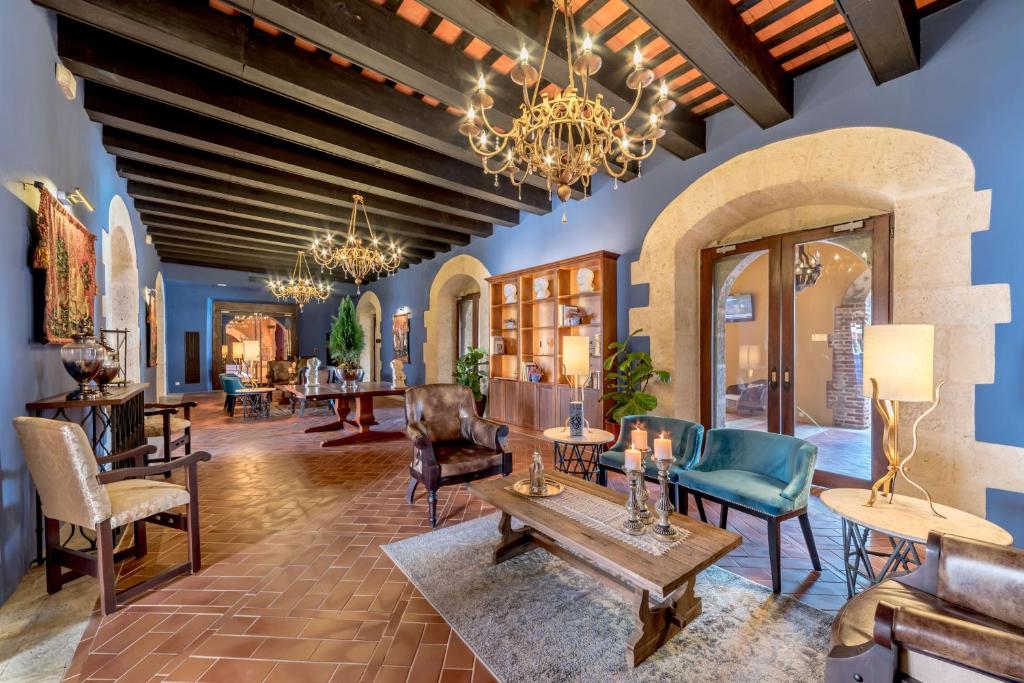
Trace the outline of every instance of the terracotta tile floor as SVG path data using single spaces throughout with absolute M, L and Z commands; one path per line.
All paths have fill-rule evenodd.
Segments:
M 302 433 L 305 427 L 330 418 L 321 410 L 251 422 L 222 415 L 219 396 L 204 395 L 194 420 L 193 437 L 196 448 L 210 451 L 214 458 L 200 468 L 203 572 L 164 585 L 109 618 L 92 617 L 65 680 L 169 681 L 417 681 L 487 681 L 493 679 L 477 658 L 379 549 L 382 544 L 427 531 L 425 495 L 420 492 L 414 505 L 404 503 L 409 448 L 405 440 L 322 450 L 319 435 Z M 839 521 L 814 498 L 811 505 L 812 522 L 825 569 L 820 574 L 812 571 L 797 522 L 783 523 L 783 591 L 815 607 L 834 610 L 845 601 Z M 769 586 L 766 531 L 759 520 L 734 512 L 729 527 L 745 536 L 743 545 L 718 564 L 732 571 Z M 184 535 L 151 526 L 149 556 L 120 565 L 120 588 L 185 559 Z M 439 518 L 445 527 L 492 511 L 461 488 L 444 488 L 439 494 Z M 524 468 L 537 440 L 530 434 L 517 434 L 511 439 L 517 468 Z M 396 401 L 378 410 L 378 419 L 397 429 L 403 417 Z M 709 516 L 716 517 L 715 505 L 708 504 Z

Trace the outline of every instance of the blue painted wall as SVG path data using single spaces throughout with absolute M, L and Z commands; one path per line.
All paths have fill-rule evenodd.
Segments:
M 164 269 L 167 322 L 166 326 L 168 359 L 167 368 L 168 393 L 211 391 L 212 374 L 213 302 L 217 300 L 256 303 L 275 303 L 276 299 L 268 292 L 262 281 L 252 281 L 253 274 L 173 264 L 166 264 Z M 356 294 L 354 285 L 334 283 L 334 297 L 323 303 L 311 303 L 306 305 L 300 316 L 299 327 L 299 346 L 301 355 L 312 355 L 316 348 L 322 360 L 326 359 L 324 345 L 326 334 L 342 297 Z M 184 353 L 183 340 L 185 331 L 199 331 L 200 337 L 202 383 L 184 384 Z
M 96 245 L 101 294 L 104 286 L 99 234 L 107 228 L 108 207 L 115 194 L 125 199 L 132 217 L 140 276 L 138 289 L 155 286 L 159 264 L 154 251 L 144 243 L 144 230 L 126 192 L 124 181 L 116 175 L 113 160 L 101 146 L 99 126 L 90 123 L 81 105 L 81 83 L 77 102 L 66 101 L 55 83 L 56 45 L 54 16 L 26 1 L 4 2 L 0 15 L 0 234 L 3 240 L 0 256 L 0 354 L 4 361 L 4 391 L 0 393 L 0 603 L 13 591 L 34 554 L 34 502 L 30 480 L 10 420 L 24 413 L 25 402 L 74 388 L 60 362 L 59 349 L 32 340 L 33 308 L 29 247 L 35 204 L 27 205 L 20 182 L 46 178 L 62 188 L 81 187 L 97 209 L 93 214 L 80 207 L 72 212 L 98 236 Z M 154 373 L 142 360 L 143 381 L 154 382 Z M 140 298 L 140 324 L 146 313 Z M 96 316 L 101 315 L 97 301 Z
M 991 230 L 973 236 L 973 276 L 975 283 L 1010 283 L 1015 322 L 997 328 L 997 382 L 977 389 L 977 435 L 980 440 L 1024 447 L 1024 340 L 1024 323 L 1020 322 L 1024 280 L 1019 264 L 1022 248 L 1021 218 L 1024 214 L 1024 136 L 1021 125 L 1024 91 L 1019 85 L 1024 59 L 1024 3 L 1019 0 L 965 0 L 925 20 L 922 27 L 923 69 L 878 87 L 874 84 L 858 52 L 851 53 L 795 80 L 795 118 L 764 131 L 735 106 L 708 121 L 708 152 L 686 162 L 659 152 L 644 168 L 643 177 L 613 190 L 606 182 L 597 187 L 591 199 L 569 205 L 569 224 L 560 224 L 560 211 L 543 216 L 525 216 L 521 225 L 515 229 L 497 228 L 494 236 L 452 251 L 473 255 L 495 274 L 600 249 L 621 253 L 618 291 L 620 338 L 624 337 L 628 307 L 647 305 L 647 288 L 629 285 L 629 262 L 635 260 L 647 230 L 666 205 L 696 179 L 734 156 L 785 138 L 846 126 L 885 126 L 915 130 L 951 141 L 968 152 L 977 167 L 977 187 L 993 190 Z M 423 382 L 423 315 L 434 276 L 446 257 L 413 267 L 371 286 L 381 299 L 385 320 L 402 305 L 412 309 L 412 362 L 407 372 L 410 383 Z M 390 335 L 384 335 L 382 358 L 386 374 L 392 353 Z

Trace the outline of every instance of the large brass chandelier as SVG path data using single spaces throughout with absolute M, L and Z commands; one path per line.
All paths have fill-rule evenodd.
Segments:
M 299 305 L 300 310 L 312 300 L 325 301 L 331 294 L 332 289 L 330 284 L 321 280 L 314 281 L 308 265 L 304 251 L 299 251 L 296 258 L 296 262 L 291 275 L 288 279 L 280 278 L 271 279 L 268 283 L 268 288 L 278 300 L 290 299 Z
M 386 248 L 376 235 L 368 218 L 363 197 L 359 195 L 353 195 L 353 205 L 348 227 L 347 238 L 339 247 L 334 244 L 333 237 L 329 234 L 323 239 L 314 240 L 311 252 L 315 261 L 322 267 L 331 271 L 339 267 L 353 278 L 358 288 L 370 274 L 390 273 L 397 269 L 401 261 L 401 248 L 392 241 Z M 364 242 L 358 235 L 356 229 L 356 219 L 360 208 L 369 233 L 369 242 Z
M 603 60 L 594 53 L 590 35 L 579 42 L 570 0 L 553 0 L 554 6 L 539 70 L 530 65 L 528 51 L 523 47 L 518 62 L 508 73 L 513 82 L 522 86 L 523 102 L 520 114 L 506 133 L 498 130 L 488 121 L 487 112 L 493 105 L 493 99 L 487 92 L 485 78 L 481 75 L 464 120 L 459 128 L 483 163 L 484 172 L 496 175 L 507 174 L 514 186 L 520 187 L 531 172 L 547 180 L 549 193 L 553 188 L 564 204 L 571 195 L 573 184 L 580 183 L 585 196 L 589 189 L 591 176 L 602 169 L 616 181 L 626 173 L 630 162 L 639 164 L 653 153 L 658 139 L 665 134 L 660 127 L 661 118 L 676 108 L 675 102 L 668 98 L 667 86 L 662 84 L 648 120 L 640 128 L 631 131 L 625 123 L 637 112 L 644 91 L 654 80 L 654 73 L 643 66 L 643 57 L 638 47 L 633 54 L 633 68 L 625 83 L 635 94 L 631 107 L 623 116 L 616 118 L 614 108 L 603 103 L 601 94 L 590 97 L 591 78 L 600 68 Z M 565 14 L 566 55 L 569 62 L 567 86 L 553 97 L 540 92 L 541 79 L 559 11 Z

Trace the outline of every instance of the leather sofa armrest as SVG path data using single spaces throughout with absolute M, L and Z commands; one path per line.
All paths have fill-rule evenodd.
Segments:
M 876 610 L 874 642 L 886 647 L 900 647 L 943 659 L 995 676 L 1024 681 L 1024 659 L 1018 655 L 1024 651 L 1024 634 L 1010 628 L 1002 629 L 993 626 L 909 606 L 895 608 L 885 603 L 880 603 Z
M 504 452 L 509 430 L 507 426 L 494 421 L 473 415 L 461 417 L 463 437 L 481 447 L 490 448 Z

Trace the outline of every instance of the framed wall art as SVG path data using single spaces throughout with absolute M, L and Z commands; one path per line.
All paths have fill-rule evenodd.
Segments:
M 410 364 L 410 347 L 409 343 L 410 315 L 408 312 L 394 314 L 392 326 L 393 338 L 394 359 L 399 360 L 406 364 Z

